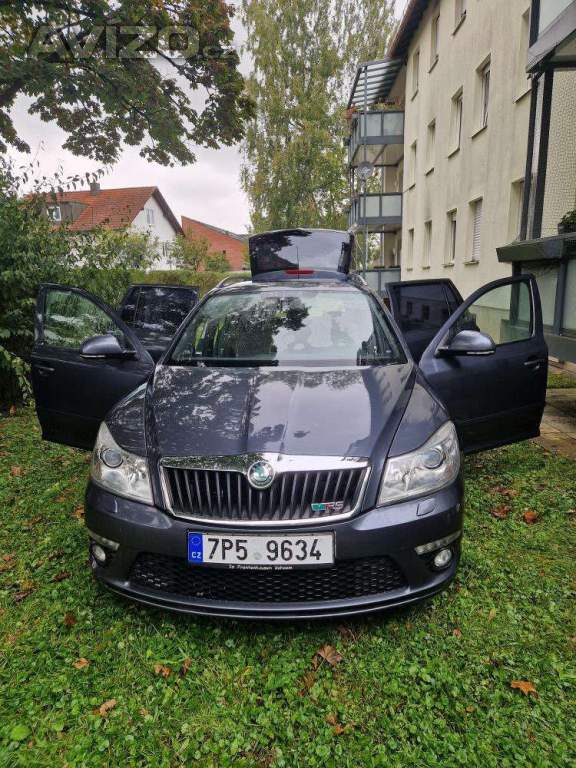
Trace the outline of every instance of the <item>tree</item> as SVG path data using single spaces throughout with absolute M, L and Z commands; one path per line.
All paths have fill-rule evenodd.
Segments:
M 248 126 L 244 147 L 243 186 L 250 198 L 252 225 L 255 230 L 296 226 L 310 226 L 346 228 L 345 208 L 348 192 L 343 141 L 345 134 L 344 109 L 353 74 L 359 62 L 383 56 L 393 19 L 393 3 L 389 0 L 302 0 L 242 0 L 242 15 L 247 31 L 247 49 L 254 63 L 247 90 L 257 104 L 257 116 Z
M 187 269 L 195 271 L 204 263 L 208 256 L 209 252 L 209 242 L 204 238 L 198 238 L 190 239 L 179 235 L 171 246 L 170 258 L 171 262 L 177 267 L 181 269 Z
M 28 360 L 34 337 L 34 308 L 39 285 L 44 282 L 64 283 L 84 288 L 95 293 L 113 306 L 117 306 L 130 281 L 132 268 L 148 266 L 156 255 L 157 245 L 150 235 L 102 229 L 80 235 L 63 227 L 55 227 L 45 214 L 46 195 L 55 189 L 77 183 L 77 179 L 51 179 L 40 184 L 30 179 L 35 170 L 17 171 L 0 156 L 0 405 L 7 405 L 30 393 Z M 31 182 L 34 194 L 24 196 L 21 192 Z
M 204 259 L 204 266 L 207 271 L 220 272 L 226 272 L 231 270 L 231 264 L 223 251 L 222 253 L 212 252 Z
M 139 155 L 164 165 L 194 163 L 193 144 L 214 148 L 235 143 L 243 137 L 245 120 L 253 114 L 253 105 L 244 90 L 244 81 L 238 70 L 239 57 L 231 45 L 233 34 L 229 23 L 234 9 L 221 0 L 117 0 L 0 0 L 0 152 L 12 145 L 21 151 L 30 151 L 28 146 L 18 135 L 10 116 L 17 96 L 28 96 L 32 100 L 29 110 L 47 121 L 55 121 L 68 135 L 63 148 L 108 164 L 117 160 L 123 143 L 141 147 Z M 203 87 L 207 95 L 201 110 L 192 105 L 189 93 Z M 184 55 L 176 59 L 166 45 L 183 47 Z M 181 34 L 168 34 L 175 26 L 186 32 Z M 132 49 L 151 33 L 137 52 Z

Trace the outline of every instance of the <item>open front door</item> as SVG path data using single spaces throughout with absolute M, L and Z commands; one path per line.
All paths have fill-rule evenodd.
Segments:
M 96 297 L 80 289 L 51 284 L 42 286 L 37 299 L 36 336 L 32 357 L 32 379 L 37 411 L 44 439 L 81 448 L 92 449 L 100 423 L 113 405 L 147 379 L 154 367 L 153 361 L 136 336 L 110 308 Z
M 532 276 L 520 276 L 496 281 L 484 286 L 465 301 L 443 326 L 423 353 L 420 362 L 420 367 L 432 387 L 444 403 L 457 427 L 462 448 L 466 452 L 483 450 L 537 436 L 545 403 L 548 360 L 548 352 L 543 333 L 541 305 L 536 282 Z
M 418 362 L 427 346 L 448 319 L 462 303 L 462 297 L 450 279 L 431 279 L 416 281 L 404 281 L 387 284 L 391 312 L 403 334 L 414 360 Z

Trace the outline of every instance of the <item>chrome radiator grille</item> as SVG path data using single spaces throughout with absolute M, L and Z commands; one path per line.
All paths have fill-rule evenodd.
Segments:
M 242 522 L 247 523 L 320 520 L 324 518 L 348 516 L 355 511 L 360 501 L 367 477 L 368 468 L 364 465 L 343 468 L 282 471 L 276 475 L 270 487 L 264 490 L 257 490 L 251 486 L 244 471 L 170 466 L 165 463 L 162 467 L 164 489 L 171 509 L 176 515 L 201 520 Z

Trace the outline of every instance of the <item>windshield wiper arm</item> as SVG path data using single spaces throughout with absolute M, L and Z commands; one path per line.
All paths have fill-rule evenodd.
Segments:
M 169 364 L 173 365 L 192 366 L 199 364 L 209 366 L 235 367 L 254 366 L 278 366 L 278 360 L 271 360 L 255 358 L 209 357 L 201 356 L 184 360 L 170 359 Z

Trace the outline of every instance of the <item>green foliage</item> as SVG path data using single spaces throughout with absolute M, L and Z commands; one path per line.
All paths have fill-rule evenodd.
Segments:
M 569 233 L 576 232 L 576 208 L 563 216 L 560 222 L 560 226 L 564 233 Z
M 388 0 L 295 0 L 289 3 L 278 0 L 242 0 L 242 12 L 247 31 L 247 48 L 253 64 L 252 75 L 248 82 L 248 89 L 257 106 L 257 116 L 247 129 L 242 184 L 250 198 L 252 225 L 255 231 L 293 226 L 346 227 L 345 205 L 348 193 L 343 140 L 346 132 L 344 109 L 353 73 L 359 62 L 383 56 L 393 19 L 393 3 Z
M 0 696 L 0 764 L 2 768 L 72 766 L 86 768 L 202 766 L 208 768 L 568 768 L 576 764 L 574 733 L 574 645 L 576 633 L 574 598 L 576 532 L 574 463 L 527 443 L 466 459 L 464 554 L 457 580 L 448 590 L 419 605 L 366 619 L 350 618 L 332 622 L 246 623 L 179 616 L 134 605 L 98 587 L 87 564 L 87 536 L 80 514 L 88 468 L 87 454 L 43 443 L 32 413 L 0 420 Z M 344 657 L 334 669 L 315 654 L 328 643 Z M 497 520 L 489 512 L 504 499 L 511 508 L 507 519 Z M 528 696 L 510 686 L 516 680 L 532 682 L 538 694 Z M 538 513 L 538 522 L 528 526 L 522 518 L 527 507 Z M 102 703 L 116 701 L 104 716 L 99 713 Z M 159 664 L 167 677 L 154 671 Z
M 171 247 L 170 257 L 173 264 L 181 269 L 196 270 L 204 263 L 209 253 L 209 242 L 204 238 L 197 238 L 191 239 L 182 236 L 178 236 Z
M 131 283 L 153 283 L 172 285 L 185 285 L 197 287 L 201 295 L 203 295 L 214 287 L 225 278 L 237 276 L 239 278 L 250 279 L 250 273 L 234 272 L 219 272 L 203 271 L 197 272 L 190 270 L 153 270 L 148 272 L 134 271 L 131 274 Z
M 225 253 L 211 253 L 205 258 L 204 263 L 205 267 L 208 271 L 227 272 L 231 270 L 231 265 Z
M 563 389 L 576 388 L 576 374 L 560 372 L 549 369 L 548 378 L 548 383 L 547 385 L 549 389 Z
M 136 266 L 146 266 L 154 256 L 156 244 L 148 236 L 119 231 L 99 230 L 83 235 L 68 232 L 65 228 L 55 228 L 43 214 L 44 198 L 37 195 L 23 197 L 20 193 L 23 176 L 17 176 L 9 165 L 0 163 L 0 406 L 10 405 L 16 400 L 30 395 L 28 361 L 34 339 L 34 308 L 39 285 L 44 282 L 58 282 L 84 288 L 97 294 L 113 305 L 117 304 L 130 283 L 130 271 Z M 60 180 L 52 180 L 58 186 Z
M 218 0 L 176 0 L 169 2 L 161 0 L 61 0 L 57 2 L 1 2 L 0 10 L 0 152 L 11 145 L 22 151 L 29 151 L 29 147 L 19 135 L 11 119 L 11 112 L 18 96 L 31 98 L 29 110 L 46 121 L 54 121 L 68 135 L 63 147 L 77 155 L 84 155 L 105 163 L 117 162 L 123 145 L 140 146 L 140 156 L 163 165 L 195 162 L 192 144 L 213 148 L 234 143 L 242 138 L 246 119 L 253 115 L 253 107 L 244 90 L 244 81 L 238 69 L 239 58 L 232 46 L 233 34 L 230 23 L 234 7 Z M 114 55 L 136 36 L 126 35 L 121 29 L 143 24 L 160 30 L 175 26 L 189 27 L 196 32 L 199 45 L 198 53 L 188 58 L 174 58 L 163 54 L 158 34 L 147 41 L 140 50 L 153 58 L 132 58 Z M 50 25 L 55 32 L 49 37 L 36 35 L 41 25 Z M 76 55 L 69 44 L 73 36 L 85 55 Z M 190 95 L 200 88 L 207 96 L 192 103 Z

